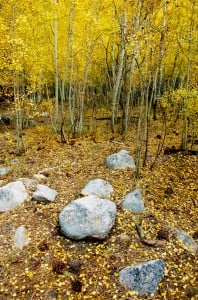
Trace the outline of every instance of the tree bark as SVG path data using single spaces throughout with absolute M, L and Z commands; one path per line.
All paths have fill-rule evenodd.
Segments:
M 115 82 L 113 87 L 112 100 L 112 131 L 114 134 L 118 107 L 118 92 L 121 84 L 122 78 L 123 69 L 124 63 L 125 52 L 126 36 L 126 6 L 124 6 L 124 8 L 121 21 L 120 23 L 121 35 L 121 48 L 120 52 L 118 69 Z
M 128 91 L 127 93 L 125 106 L 124 111 L 124 133 L 126 133 L 128 129 L 129 117 L 129 112 L 131 93 L 133 80 L 134 72 L 136 64 L 136 58 L 139 48 L 139 43 L 138 38 L 135 43 L 135 45 L 134 49 L 132 53 L 132 58 L 129 75 L 129 86 L 127 87 Z M 134 34 L 136 34 L 138 32 L 140 24 L 140 19 L 142 3 L 142 0 L 139 0 L 138 2 L 138 6 L 137 10 L 135 23 L 134 30 Z
M 56 8 L 55 7 L 54 20 L 54 61 L 55 79 L 55 107 L 54 124 L 54 128 L 58 129 L 58 125 L 59 109 L 59 83 L 58 58 L 58 25 Z M 56 0 L 54 0 L 54 4 L 56 4 L 59 2 Z

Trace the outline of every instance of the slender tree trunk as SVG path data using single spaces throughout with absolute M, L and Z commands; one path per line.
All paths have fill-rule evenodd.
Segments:
M 195 5 L 195 1 L 192 2 L 192 7 L 191 12 L 192 10 L 191 16 L 189 34 L 189 40 L 188 49 L 187 60 L 188 58 L 187 64 L 187 68 L 186 83 L 186 87 L 187 95 L 184 99 L 183 110 L 184 110 L 183 117 L 183 129 L 182 136 L 181 147 L 183 150 L 187 150 L 187 144 L 188 126 L 188 118 L 186 112 L 186 105 L 189 89 L 189 85 L 191 73 L 191 54 L 192 42 L 191 44 L 193 29 L 194 25 L 194 21 Z
M 144 86 L 146 90 L 145 95 L 145 134 L 145 147 L 143 163 L 143 168 L 146 165 L 147 159 L 149 148 L 149 117 L 150 119 L 149 110 L 149 89 L 151 81 L 151 75 L 149 75 L 149 78 L 147 88 L 145 83 L 144 81 Z M 148 72 L 148 65 L 146 69 Z
M 75 115 L 74 117 L 75 107 L 75 96 L 74 89 L 72 81 L 73 77 L 73 67 L 74 69 L 73 62 L 73 57 L 71 57 L 71 65 L 70 70 L 69 87 L 69 96 L 68 94 L 69 100 L 68 98 L 69 104 L 69 111 L 71 127 L 71 130 L 73 134 L 75 133 L 74 130 L 74 125 L 75 119 L 74 121 Z
M 79 123 L 79 132 L 81 135 L 83 128 L 83 120 L 84 104 L 86 88 L 87 84 L 88 76 L 88 72 L 90 61 L 91 49 L 91 45 L 89 41 L 88 48 L 88 52 L 86 58 L 84 73 L 84 78 L 82 90 L 80 93 L 80 102 Z
M 106 47 L 104 44 L 103 42 L 103 44 L 105 51 L 105 63 L 106 67 L 105 70 L 107 75 L 108 83 L 110 91 L 112 91 L 112 82 L 110 72 L 110 67 L 108 61 L 108 55 L 109 41 Z M 113 59 L 112 61 L 112 67 L 113 65 Z M 112 69 L 113 71 L 113 66 Z M 113 75 L 113 72 L 112 73 Z
M 23 140 L 22 123 L 22 116 L 20 100 L 19 90 L 17 76 L 18 75 L 14 74 L 13 83 L 14 81 L 14 97 L 15 109 L 16 127 L 16 141 L 17 151 L 17 155 L 21 155 L 21 154 L 25 153 L 25 145 Z
M 142 89 L 141 98 L 140 113 L 138 121 L 137 137 L 136 146 L 136 177 L 139 178 L 141 174 L 141 170 L 142 164 L 141 162 L 142 150 L 143 143 L 142 138 L 142 131 L 143 121 L 144 103 L 144 94 Z
M 112 65 L 111 64 L 112 78 L 112 82 L 113 80 L 112 85 L 112 92 L 114 87 L 115 86 L 116 78 L 116 70 L 115 72 L 116 68 L 116 64 L 115 53 L 115 44 L 116 43 L 112 42 L 111 51 Z
M 65 62 L 64 66 L 62 82 L 61 91 L 61 138 L 62 142 L 66 142 L 67 140 L 65 134 L 64 125 L 65 127 L 65 110 L 64 108 L 65 104 L 64 104 L 66 99 L 65 98 L 65 84 L 68 68 L 69 58 L 72 59 L 72 54 L 73 40 L 72 42 L 73 37 L 73 33 L 74 13 L 74 3 L 72 2 L 71 1 L 70 6 L 69 21 L 68 32 L 68 36 L 66 49 L 65 58 Z M 71 98 L 70 96 L 69 105 L 70 106 Z M 69 83 L 69 90 L 71 85 Z M 70 107 L 69 106 L 70 113 L 71 112 Z M 71 78 L 70 78 L 71 80 L 73 79 Z M 69 94 L 71 92 L 70 90 Z
M 153 119 L 156 120 L 157 118 L 157 114 L 158 98 L 160 97 L 161 93 L 162 84 L 163 76 L 163 59 L 165 52 L 165 40 L 167 25 L 167 19 L 166 21 L 167 15 L 167 0 L 163 0 L 163 13 L 161 29 L 160 47 L 159 50 L 158 61 L 155 75 L 153 83 L 153 94 L 154 92 L 153 99 Z
M 22 116 L 20 99 L 19 84 L 19 76 L 18 72 L 14 69 L 13 74 L 12 81 L 14 93 L 15 116 L 16 123 L 15 127 L 16 133 L 16 145 L 17 155 L 22 155 L 25 151 L 25 145 L 23 140 L 22 125 Z M 12 36 L 13 42 L 11 52 L 12 50 L 12 56 L 16 58 L 16 47 L 15 43 L 16 35 L 16 25 L 15 6 L 13 3 L 12 8 L 12 26 L 11 28 L 12 32 Z
M 136 64 L 136 58 L 138 51 L 139 47 L 139 43 L 138 38 L 135 43 L 135 47 L 132 53 L 132 58 L 130 70 L 129 75 L 129 83 L 128 90 L 126 98 L 124 118 L 124 133 L 126 133 L 128 129 L 129 117 L 129 111 L 131 95 L 132 86 L 134 73 L 135 68 Z M 137 11 L 135 24 L 134 28 L 134 32 L 135 34 L 138 32 L 140 23 L 140 19 L 142 3 L 142 0 L 139 0 L 138 2 L 138 6 Z
M 122 78 L 123 69 L 124 63 L 125 52 L 126 38 L 126 7 L 124 7 L 124 9 L 122 17 L 120 24 L 121 34 L 121 48 L 120 52 L 118 69 L 115 82 L 114 84 L 112 98 L 112 131 L 114 134 L 115 128 L 115 124 L 117 116 L 118 102 L 118 92 L 121 84 Z
M 140 107 L 140 112 L 138 122 L 137 138 L 136 145 L 136 176 L 138 179 L 141 175 L 142 161 L 142 156 L 143 148 L 145 143 L 144 126 L 147 126 L 145 118 L 145 86 L 143 74 L 141 69 L 139 65 L 138 65 L 140 76 L 141 85 L 140 83 L 141 92 Z
M 56 8 L 55 7 L 54 24 L 54 61 L 55 79 L 55 109 L 54 122 L 54 126 L 56 129 L 57 131 L 58 127 L 59 107 L 59 80 L 58 63 L 58 25 Z M 54 3 L 56 4 L 59 2 L 56 0 L 54 0 Z
M 68 69 L 69 58 L 71 59 L 72 54 L 73 40 L 73 35 L 74 17 L 74 4 L 72 1 L 70 4 L 69 20 L 68 33 L 68 35 L 66 48 L 65 55 L 65 61 L 63 69 L 63 75 L 61 89 L 61 108 L 62 114 L 64 114 L 64 110 L 65 92 L 65 85 Z

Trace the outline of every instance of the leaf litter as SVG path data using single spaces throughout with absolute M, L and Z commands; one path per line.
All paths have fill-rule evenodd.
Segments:
M 197 278 L 198 280 L 197 257 L 186 250 L 172 237 L 167 235 L 163 230 L 168 224 L 184 230 L 197 239 L 197 157 L 178 154 L 160 158 L 154 170 L 150 171 L 148 166 L 142 170 L 142 176 L 138 181 L 130 170 L 109 170 L 105 165 L 105 160 L 108 155 L 124 148 L 133 155 L 135 149 L 131 138 L 124 145 L 120 140 L 116 143 L 102 136 L 96 141 L 88 137 L 77 138 L 70 144 L 61 144 L 57 142 L 47 127 L 27 129 L 25 137 L 27 148 L 26 154 L 19 158 L 20 163 L 15 165 L 10 173 L 2 179 L 7 183 L 22 177 L 27 177 L 31 178 L 42 170 L 51 168 L 46 177 L 46 184 L 57 191 L 58 195 L 55 201 L 46 205 L 28 200 L 21 206 L 11 211 L 0 214 L 0 299 L 71 299 L 140 299 L 135 292 L 127 290 L 119 284 L 118 271 L 127 266 L 152 259 L 163 258 L 166 264 L 165 277 L 159 285 L 157 292 L 148 299 L 198 299 Z M 72 241 L 63 236 L 58 225 L 58 215 L 65 205 L 79 196 L 81 190 L 88 181 L 96 178 L 100 178 L 108 181 L 114 188 L 114 194 L 113 198 L 118 208 L 116 223 L 108 237 L 103 241 L 90 240 L 82 241 Z M 146 209 L 142 217 L 143 240 L 139 238 L 133 214 L 122 210 L 120 204 L 122 197 L 135 188 L 137 185 L 142 191 Z M 13 248 L 13 238 L 16 227 L 24 225 L 28 232 L 29 244 L 20 250 Z M 10 142 L 2 147 L 1 160 L 8 162 L 13 158 L 15 144 Z M 3 134 L 0 138 L 0 143 L 3 144 Z

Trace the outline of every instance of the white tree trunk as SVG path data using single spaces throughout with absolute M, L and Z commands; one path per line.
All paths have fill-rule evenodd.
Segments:
M 128 90 L 126 98 L 124 119 L 124 132 L 126 133 L 128 129 L 129 117 L 129 111 L 131 94 L 134 72 L 136 64 L 136 58 L 139 48 L 139 43 L 138 38 L 135 43 L 135 46 L 133 51 L 132 52 L 132 58 L 129 75 L 129 83 Z M 142 0 L 138 0 L 138 5 L 136 17 L 134 29 L 134 34 L 136 34 L 138 32 L 140 24 L 140 19 L 142 3 Z
M 84 101 L 86 89 L 88 77 L 88 71 L 90 62 L 91 48 L 91 42 L 88 42 L 88 47 L 85 65 L 84 72 L 84 78 L 82 90 L 80 94 L 80 105 L 79 110 L 80 108 L 79 115 L 79 132 L 81 135 L 83 128 L 83 117 L 84 105 Z
M 56 129 L 57 130 L 58 123 L 59 109 L 59 103 L 58 99 L 59 97 L 59 82 L 58 65 L 58 24 L 57 17 L 57 13 L 55 10 L 54 21 L 54 61 L 55 79 L 55 105 L 54 126 Z M 57 3 L 59 2 L 56 0 L 54 0 L 55 5 Z
M 187 63 L 186 88 L 187 92 L 187 96 L 184 100 L 183 109 L 184 110 L 183 117 L 183 130 L 182 135 L 181 148 L 184 150 L 188 149 L 187 148 L 187 144 L 188 126 L 188 120 L 186 112 L 186 104 L 188 95 L 190 78 L 191 66 L 191 49 L 192 45 L 191 43 L 193 30 L 194 26 L 194 22 L 195 6 L 195 1 L 192 2 L 190 25 L 189 36 L 189 41 L 187 59 L 188 59 Z
M 122 18 L 120 23 L 121 35 L 121 48 L 120 52 L 118 69 L 115 82 L 114 84 L 112 96 L 112 131 L 114 132 L 115 127 L 115 123 L 117 115 L 118 103 L 118 92 L 121 84 L 123 71 L 124 64 L 124 60 L 126 49 L 125 50 L 126 42 L 126 8 L 124 5 L 124 8 Z
M 153 104 L 153 119 L 156 120 L 157 116 L 157 112 L 158 98 L 160 97 L 161 93 L 162 84 L 163 76 L 163 59 L 165 52 L 165 40 L 167 25 L 167 0 L 163 0 L 163 14 L 161 28 L 161 37 L 160 41 L 159 50 L 158 60 L 157 67 L 155 75 L 153 82 L 153 100 L 152 98 Z

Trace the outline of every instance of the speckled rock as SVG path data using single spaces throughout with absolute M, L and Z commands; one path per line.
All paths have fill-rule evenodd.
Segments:
M 112 154 L 107 157 L 106 160 L 106 164 L 108 168 L 113 169 L 122 169 L 131 168 L 135 168 L 135 163 L 133 159 L 128 153 L 128 151 L 124 150 L 122 150 L 117 153 Z
M 49 202 L 54 201 L 57 195 L 57 191 L 50 188 L 45 185 L 39 184 L 38 184 L 35 192 L 33 193 L 32 198 L 32 199 L 37 201 L 40 202 Z
M 107 199 L 111 198 L 111 197 L 113 193 L 113 189 L 112 185 L 108 183 L 108 182 L 102 179 L 96 179 L 89 181 L 86 185 L 81 191 L 81 195 L 85 196 L 90 195 L 95 195 L 101 198 Z
M 27 235 L 27 231 L 25 227 L 24 226 L 20 226 L 16 229 L 14 237 L 14 246 L 17 248 L 21 249 L 26 245 L 29 243 L 29 239 Z
M 61 230 L 65 236 L 73 239 L 78 240 L 90 237 L 98 239 L 104 239 L 108 234 L 114 224 L 116 215 L 116 205 L 112 201 L 105 199 L 101 199 L 94 195 L 90 195 L 82 198 L 77 199 L 71 202 L 63 209 L 59 215 L 59 222 Z
M 0 188 L 0 211 L 3 212 L 13 209 L 17 207 L 22 203 L 23 203 L 26 198 L 28 197 L 28 193 L 26 191 L 25 187 L 21 181 L 15 181 L 17 182 L 12 182 Z
M 135 189 L 135 190 L 127 194 L 124 198 L 121 205 L 123 209 L 125 209 L 131 211 L 135 213 L 142 213 L 144 210 L 145 209 L 144 204 L 142 197 L 141 191 L 139 189 Z
M 153 293 L 155 293 L 159 282 L 160 282 L 164 275 L 165 264 L 163 259 L 155 259 L 157 260 L 153 260 L 146 262 L 140 263 L 134 266 L 129 266 L 123 269 L 119 272 L 119 276 L 121 284 L 125 286 L 130 290 L 134 290 L 134 291 L 138 292 L 139 296 L 149 296 Z
M 184 249 L 188 250 L 190 253 L 194 254 L 198 253 L 198 245 L 196 241 L 187 233 L 184 230 L 170 226 L 167 226 L 167 229 L 171 232 L 173 237 L 174 237 L 180 242 Z
M 1 167 L 0 170 L 0 176 L 3 176 L 8 174 L 10 170 L 10 168 L 5 167 Z

